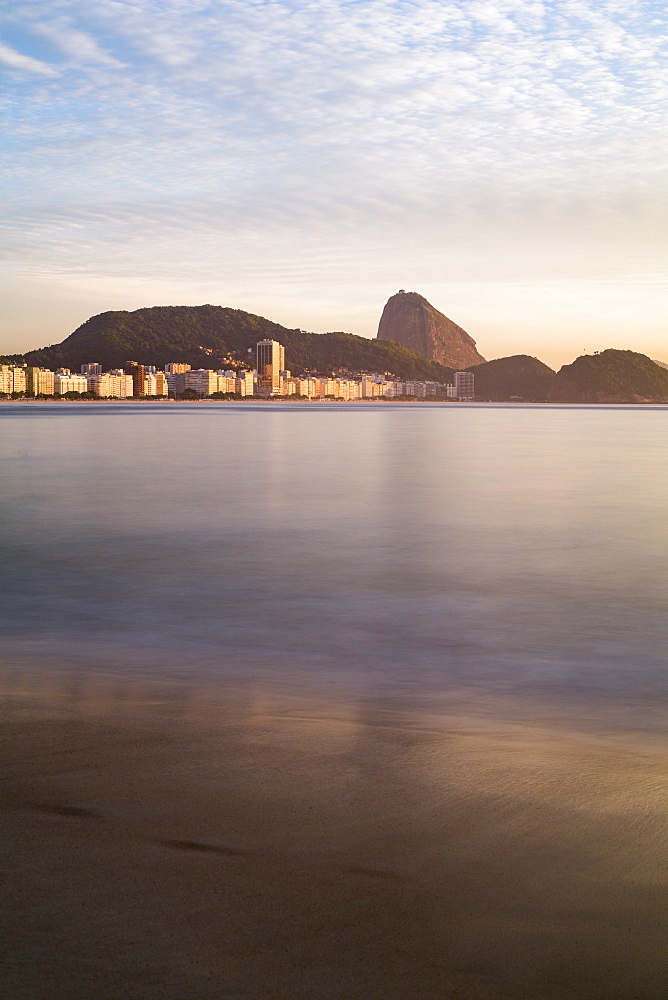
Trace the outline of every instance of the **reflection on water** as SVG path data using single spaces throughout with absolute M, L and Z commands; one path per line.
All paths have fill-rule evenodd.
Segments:
M 0 614 L 6 657 L 20 664 L 79 664 L 81 668 L 264 678 L 299 685 L 378 685 L 413 696 L 459 689 L 523 699 L 533 693 L 554 699 L 558 715 L 620 713 L 634 726 L 654 726 L 657 698 L 663 689 L 667 481 L 665 408 L 378 406 L 251 404 L 156 404 L 7 404 L 0 408 L 3 474 L 0 546 L 4 581 Z
M 0 408 L 2 470 L 0 728 L 7 745 L 1 797 L 14 911 L 4 918 L 9 996 L 137 998 L 405 998 L 663 1000 L 662 859 L 665 849 L 664 726 L 666 438 L 662 408 L 256 405 L 8 404 Z

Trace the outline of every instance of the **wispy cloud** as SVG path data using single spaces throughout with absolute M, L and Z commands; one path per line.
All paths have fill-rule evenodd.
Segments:
M 91 35 L 71 27 L 65 19 L 58 19 L 56 22 L 36 25 L 35 29 L 37 33 L 52 41 L 59 49 L 73 60 L 75 64 L 86 63 L 101 64 L 106 66 L 123 67 L 122 62 L 106 53 Z
M 53 67 L 42 61 L 20 52 L 0 42 L 0 65 L 1 65 L 13 70 L 18 70 L 45 76 L 52 76 L 56 74 L 56 70 Z
M 302 274 L 301 295 L 321 301 L 327 284 L 366 265 L 377 273 L 453 271 L 479 287 L 485 275 L 528 273 L 545 282 L 556 267 L 561 279 L 597 259 L 601 282 L 642 260 L 650 264 L 656 251 L 666 109 L 665 6 L 651 0 L 333 0 L 154 0 L 139 5 L 121 0 L 8 0 L 1 62 L 11 68 L 5 117 L 9 144 L 5 228 L 11 257 L 31 271 L 86 273 L 174 274 L 178 269 L 200 275 L 249 267 L 261 273 Z

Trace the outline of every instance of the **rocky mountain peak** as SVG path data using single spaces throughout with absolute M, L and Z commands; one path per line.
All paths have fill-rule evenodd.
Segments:
M 416 352 L 425 358 L 436 361 L 450 368 L 461 369 L 485 362 L 477 350 L 475 342 L 468 333 L 434 307 L 420 293 L 401 290 L 387 300 L 381 317 L 377 335 L 377 339 L 393 341 Z

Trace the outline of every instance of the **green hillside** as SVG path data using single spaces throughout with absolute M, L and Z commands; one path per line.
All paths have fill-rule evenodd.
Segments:
M 174 306 L 144 308 L 133 311 L 110 311 L 92 317 L 59 344 L 28 352 L 15 360 L 54 369 L 62 365 L 76 371 L 83 363 L 100 362 L 105 370 L 120 366 L 129 360 L 161 367 L 172 361 L 186 362 L 194 367 L 218 368 L 229 367 L 230 361 L 254 361 L 254 354 L 248 354 L 259 339 L 279 340 L 286 348 L 286 367 L 296 373 L 306 371 L 326 373 L 339 369 L 390 372 L 402 378 L 450 382 L 453 375 L 451 370 L 391 341 L 373 340 L 341 332 L 318 334 L 285 328 L 265 318 L 239 310 L 210 305 L 196 307 Z
M 553 370 L 536 358 L 525 355 L 518 355 L 498 359 L 470 367 L 466 370 L 475 373 L 475 397 L 479 400 L 506 401 L 515 398 L 530 401 L 544 401 L 555 374 Z
M 547 396 L 548 402 L 638 402 L 668 399 L 668 372 L 646 356 L 632 351 L 609 349 L 595 355 L 585 355 L 578 358 L 571 364 L 562 367 L 555 377 Z

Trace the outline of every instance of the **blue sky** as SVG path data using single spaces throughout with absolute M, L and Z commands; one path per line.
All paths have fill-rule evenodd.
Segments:
M 609 0 L 458 0 L 290 0 L 164 0 L 133 3 L 116 0 L 5 0 L 0 33 L 4 146 L 0 350 L 17 351 L 58 341 L 94 312 L 147 305 L 217 303 L 260 313 L 289 326 L 320 331 L 342 329 L 374 337 L 383 303 L 400 287 L 419 291 L 473 335 L 485 357 L 528 352 L 558 366 L 585 350 L 624 346 L 667 360 L 665 258 L 666 12 L 664 3 Z

